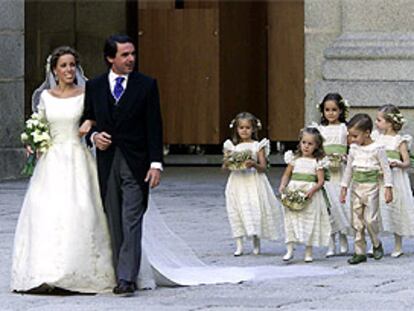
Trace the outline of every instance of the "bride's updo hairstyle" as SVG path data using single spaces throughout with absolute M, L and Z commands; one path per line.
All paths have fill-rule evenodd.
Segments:
M 76 50 L 68 46 L 61 46 L 54 49 L 51 54 L 50 64 L 50 68 L 53 69 L 55 69 L 57 65 L 57 63 L 60 57 L 67 54 L 70 54 L 74 56 L 76 65 L 77 67 L 79 64 L 79 55 L 76 51 Z

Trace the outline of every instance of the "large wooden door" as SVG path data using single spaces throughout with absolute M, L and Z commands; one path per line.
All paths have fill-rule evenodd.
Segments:
M 218 1 L 150 2 L 140 2 L 139 19 L 139 70 L 157 78 L 159 82 L 164 128 L 165 142 L 171 144 L 219 144 L 230 135 L 229 123 L 237 113 L 246 110 L 256 114 L 266 123 L 266 3 L 249 1 Z M 180 9 L 175 8 L 178 2 Z
M 269 124 L 268 126 L 270 139 L 274 141 L 292 141 L 297 140 L 299 130 L 304 126 L 304 40 L 304 5 L 303 0 L 283 1 L 285 0 L 276 0 L 268 2 L 268 21 L 269 25 L 268 38 L 268 118 Z
M 157 78 L 160 90 L 164 126 L 165 142 L 172 144 L 206 144 L 219 142 L 219 87 L 218 83 L 219 65 L 218 15 L 218 11 L 214 9 L 149 9 L 139 11 L 139 70 Z

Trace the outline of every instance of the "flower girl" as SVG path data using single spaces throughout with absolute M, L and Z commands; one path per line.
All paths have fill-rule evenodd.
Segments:
M 325 182 L 325 187 L 329 196 L 331 205 L 330 210 L 330 217 L 332 230 L 328 250 L 325 256 L 330 257 L 336 254 L 335 237 L 338 233 L 340 244 L 340 254 L 346 254 L 348 250 L 348 245 L 346 233 L 351 234 L 352 230 L 350 224 L 350 215 L 348 205 L 339 203 L 340 184 L 345 166 L 343 164 L 346 159 L 347 149 L 347 135 L 346 118 L 349 109 L 348 105 L 339 93 L 328 93 L 317 107 L 321 114 L 321 124 L 317 127 L 324 139 L 323 147 L 329 161 L 327 172 L 325 176 L 325 180 L 330 182 Z
M 223 146 L 224 158 L 223 168 L 231 170 L 225 190 L 227 212 L 233 236 L 236 241 L 235 257 L 243 254 L 243 237 L 253 238 L 253 253 L 257 255 L 260 251 L 260 238 L 275 240 L 281 237 L 282 212 L 271 186 L 265 174 L 267 166 L 267 157 L 270 152 L 270 141 L 264 138 L 259 143 L 257 131 L 262 127 L 260 122 L 253 114 L 246 112 L 241 112 L 233 119 L 230 125 L 232 132 L 232 139 L 225 141 Z
M 341 184 L 342 188 L 340 198 L 341 202 L 345 203 L 348 186 L 351 184 L 352 225 L 355 231 L 354 244 L 354 256 L 348 260 L 348 264 L 358 264 L 367 260 L 366 251 L 365 228 L 366 228 L 370 236 L 373 246 L 373 255 L 376 260 L 383 258 L 383 248 L 380 240 L 378 236 L 381 226 L 379 206 L 380 180 L 380 175 L 382 170 L 384 185 L 384 198 L 386 203 L 391 203 L 393 194 L 392 191 L 392 177 L 385 150 L 382 146 L 372 140 L 371 135 L 373 123 L 370 117 L 366 114 L 357 114 L 351 118 L 348 124 L 349 140 L 351 144 L 348 157 L 347 164 Z
M 381 195 L 380 200 L 380 211 L 383 223 L 384 231 L 394 233 L 395 241 L 394 251 L 391 253 L 391 257 L 397 258 L 403 254 L 402 247 L 402 236 L 414 236 L 414 202 L 411 190 L 410 182 L 407 170 L 410 166 L 410 158 L 409 151 L 412 140 L 411 135 L 402 135 L 398 134 L 405 122 L 403 116 L 397 107 L 393 105 L 384 105 L 378 109 L 375 124 L 380 133 L 376 132 L 371 135 L 375 141 L 385 147 L 386 152 L 391 169 L 394 186 L 394 201 L 386 205 Z
M 302 130 L 299 137 L 300 143 L 294 156 L 291 151 L 285 152 L 285 160 L 288 165 L 283 174 L 280 185 L 279 191 L 282 195 L 282 201 L 285 208 L 285 220 L 284 218 L 287 251 L 283 258 L 284 262 L 293 259 L 294 243 L 300 243 L 305 244 L 306 248 L 304 262 L 313 262 L 312 251 L 313 246 L 327 246 L 329 242 L 329 237 L 331 230 L 327 204 L 321 189 L 324 183 L 324 165 L 322 160 L 325 155 L 322 145 L 323 139 L 319 131 L 314 127 L 309 127 Z M 295 204 L 292 201 L 300 202 L 302 206 Z M 305 198 L 304 200 L 296 199 L 301 196 Z

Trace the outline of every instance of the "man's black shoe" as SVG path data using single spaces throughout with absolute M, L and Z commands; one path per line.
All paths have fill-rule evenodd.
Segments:
M 118 286 L 114 287 L 113 292 L 114 294 L 119 296 L 126 297 L 133 296 L 135 291 L 135 284 L 136 283 L 123 280 L 120 280 L 117 285 Z

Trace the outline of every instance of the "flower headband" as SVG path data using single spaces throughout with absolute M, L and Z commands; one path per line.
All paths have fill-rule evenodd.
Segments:
M 255 121 L 256 121 L 256 125 L 259 131 L 260 130 L 262 129 L 262 124 L 260 120 L 256 118 Z M 234 119 L 230 122 L 229 127 L 231 129 L 233 129 L 235 124 L 236 124 L 236 119 Z
M 402 112 L 395 112 L 393 113 L 387 113 L 386 115 L 390 118 L 391 118 L 393 122 L 397 124 L 403 126 L 401 125 L 405 124 L 406 120 L 401 113 Z

